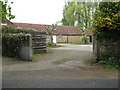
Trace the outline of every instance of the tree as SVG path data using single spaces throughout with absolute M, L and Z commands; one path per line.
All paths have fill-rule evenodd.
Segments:
M 94 17 L 94 13 L 96 9 L 97 5 L 95 2 L 89 2 L 86 1 L 82 2 L 66 2 L 63 12 L 63 17 L 62 21 L 61 21 L 63 25 L 76 26 L 81 30 L 82 29 L 84 33 L 84 30 L 86 30 L 90 27 L 92 27 L 93 23 L 92 24 L 92 20 Z
M 61 21 L 63 25 L 74 26 L 75 24 L 76 19 L 75 12 L 75 2 L 66 2 L 65 5 L 63 12 L 63 17 L 62 21 Z
M 45 27 L 44 27 L 47 31 L 50 36 L 50 40 L 52 41 L 49 41 L 53 44 L 54 44 L 53 41 L 53 34 L 55 34 L 55 32 L 58 28 L 57 27 L 57 23 L 55 24 L 49 25 L 45 25 Z
M 0 9 L 1 7 L 0 13 L 1 13 L 0 17 L 2 17 L 2 22 L 6 22 L 8 18 L 9 21 L 10 20 L 15 18 L 15 14 L 14 16 L 11 12 L 12 7 L 11 9 L 11 4 L 13 4 L 13 2 L 10 2 L 10 4 L 8 4 L 8 0 L 2 0 L 4 1 L 0 1 L 0 7 L 1 5 Z
M 99 31 L 109 31 L 107 30 L 111 31 L 115 30 L 113 31 L 120 30 L 120 21 L 119 20 L 120 14 L 119 9 L 120 11 L 120 2 L 100 2 L 98 12 L 100 12 L 96 14 L 96 17 L 94 21 L 97 33 Z
M 69 24 L 65 16 L 65 13 L 68 8 L 67 2 L 65 2 L 65 5 L 63 11 L 63 17 L 61 21 L 59 21 L 63 24 L 61 25 L 69 25 Z
M 83 42 L 84 40 L 84 44 L 87 44 L 89 39 L 89 37 L 87 36 L 83 36 L 82 39 Z

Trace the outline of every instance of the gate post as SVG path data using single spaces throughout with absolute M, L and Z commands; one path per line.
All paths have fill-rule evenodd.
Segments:
M 19 55 L 20 59 L 28 61 L 31 61 L 32 59 L 33 52 L 32 49 L 32 38 L 31 34 L 27 34 L 26 37 L 26 39 L 21 46 L 19 51 Z

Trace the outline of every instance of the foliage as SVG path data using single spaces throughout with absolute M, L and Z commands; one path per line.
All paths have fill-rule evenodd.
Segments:
M 86 44 L 87 44 L 89 39 L 89 37 L 88 36 L 84 36 L 80 39 Z
M 10 4 L 7 3 L 9 3 L 8 0 L 2 0 L 1 2 L 0 0 L 0 4 L 2 7 L 2 11 L 1 9 L 0 13 L 3 15 L 1 16 L 0 17 L 2 17 L 2 22 L 6 22 L 7 18 L 10 20 L 15 18 L 15 14 L 14 16 L 11 12 L 12 7 L 11 9 L 11 4 L 13 4 L 13 2 L 10 2 Z
M 4 26 L 2 28 L 3 33 L 2 31 L 2 55 L 11 57 L 15 57 L 18 56 L 18 50 L 19 50 L 22 43 L 26 40 L 27 40 L 30 34 L 29 33 L 33 32 L 34 32 L 34 30 L 30 30 L 30 32 L 29 31 L 29 29 L 27 32 L 27 29 L 22 29 L 14 27 Z
M 65 13 L 66 20 L 68 21 L 69 26 L 74 26 L 76 18 L 75 14 L 74 16 L 75 8 L 75 3 L 73 2 L 69 2 L 68 4 L 69 6 Z
M 90 39 L 89 38 L 88 36 L 83 36 L 82 39 L 82 41 L 86 41 Z
M 116 69 L 120 69 L 120 58 L 114 57 L 107 57 L 109 58 L 105 57 L 107 58 L 96 58 L 98 59 L 98 63 L 101 65 L 104 65 L 106 67 L 115 68 Z
M 26 38 L 27 40 L 27 36 L 29 36 L 24 34 L 20 33 L 22 34 L 6 34 L 2 35 L 2 54 L 6 56 L 13 57 L 19 56 L 18 55 L 18 51 L 22 43 L 23 43 Z
M 62 25 L 67 25 L 68 26 L 73 25 L 74 26 L 75 21 L 74 13 L 74 9 L 75 5 L 74 7 L 74 2 L 70 3 L 71 2 L 65 2 L 65 5 L 63 11 L 63 17 L 61 21 Z M 74 18 L 72 18 L 73 16 Z
M 109 39 L 114 37 L 114 41 L 119 39 L 120 37 L 120 30 L 109 30 L 109 33 L 106 29 L 106 31 L 102 31 L 96 32 L 93 34 L 95 35 L 99 38 L 102 39 L 108 39 L 109 41 Z
M 85 31 L 88 27 L 92 27 L 92 25 L 93 25 L 91 20 L 94 18 L 94 14 L 97 7 L 98 3 L 94 2 L 96 3 L 90 2 L 85 2 L 87 1 L 83 2 L 66 2 L 64 8 L 63 13 L 63 17 L 62 21 L 61 21 L 63 25 L 74 26 L 76 26 L 80 29 L 85 29 Z
M 120 30 L 120 21 L 119 20 L 120 14 L 119 10 L 120 10 L 119 4 L 120 6 L 120 2 L 101 2 L 99 6 L 99 10 L 97 12 L 95 20 L 93 22 L 95 25 L 96 31 L 94 32 L 98 32 L 101 31 L 99 32 L 104 31 L 109 31 L 114 30 L 112 31 L 119 30 Z
M 50 36 L 51 43 L 53 44 L 53 36 L 52 35 L 56 33 L 54 32 L 58 30 L 57 26 L 57 22 L 56 24 L 52 24 L 51 26 L 49 25 L 45 25 L 44 29 L 45 28 L 46 29 Z
M 47 46 L 55 46 L 57 45 L 50 42 L 49 43 L 48 41 Z
M 48 41 L 47 46 L 52 46 L 52 44 L 53 43 L 49 42 Z
M 18 33 L 16 34 L 21 33 L 31 33 L 35 32 L 35 30 L 29 29 L 25 29 L 13 27 L 7 26 L 2 26 L 2 32 L 3 34 L 10 33 Z

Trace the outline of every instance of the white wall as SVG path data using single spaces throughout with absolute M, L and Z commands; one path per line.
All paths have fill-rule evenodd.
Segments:
M 53 35 L 53 43 L 57 43 L 56 39 L 56 35 Z

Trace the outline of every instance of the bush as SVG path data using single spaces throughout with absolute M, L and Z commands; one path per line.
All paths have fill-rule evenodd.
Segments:
M 57 45 L 50 42 L 49 43 L 48 41 L 47 46 L 55 46 Z
M 115 31 L 120 30 L 120 23 L 119 19 L 120 15 L 119 10 L 119 6 L 120 2 L 100 2 L 99 7 L 99 9 L 97 10 L 95 19 L 93 21 L 95 28 L 95 32 L 108 31 L 106 32 L 111 31 Z
M 4 34 L 2 37 L 2 55 L 11 57 L 15 57 L 18 56 L 18 51 L 21 45 L 21 44 L 28 38 L 26 37 L 30 35 L 22 34 L 23 33 L 19 34 Z
M 97 58 L 98 63 L 105 66 L 106 67 L 118 69 L 120 69 L 120 58 L 114 57 L 110 57 L 108 58 Z
M 88 36 L 83 36 L 82 38 L 82 42 L 83 40 L 86 44 L 88 42 L 89 38 Z
M 36 31 L 29 29 L 23 29 L 14 27 L 4 26 L 2 28 L 2 38 L 1 36 L 2 40 L 2 55 L 12 57 L 17 57 L 18 56 L 18 52 L 22 43 L 27 39 L 29 38 L 27 37 L 31 34 L 28 33 L 32 33 Z
M 53 43 L 49 42 L 48 41 L 47 46 L 52 46 L 52 44 Z
M 6 26 L 2 26 L 2 32 L 3 34 L 10 33 L 27 33 L 25 34 L 29 33 L 33 33 L 37 30 L 29 29 L 25 29 L 14 27 Z

